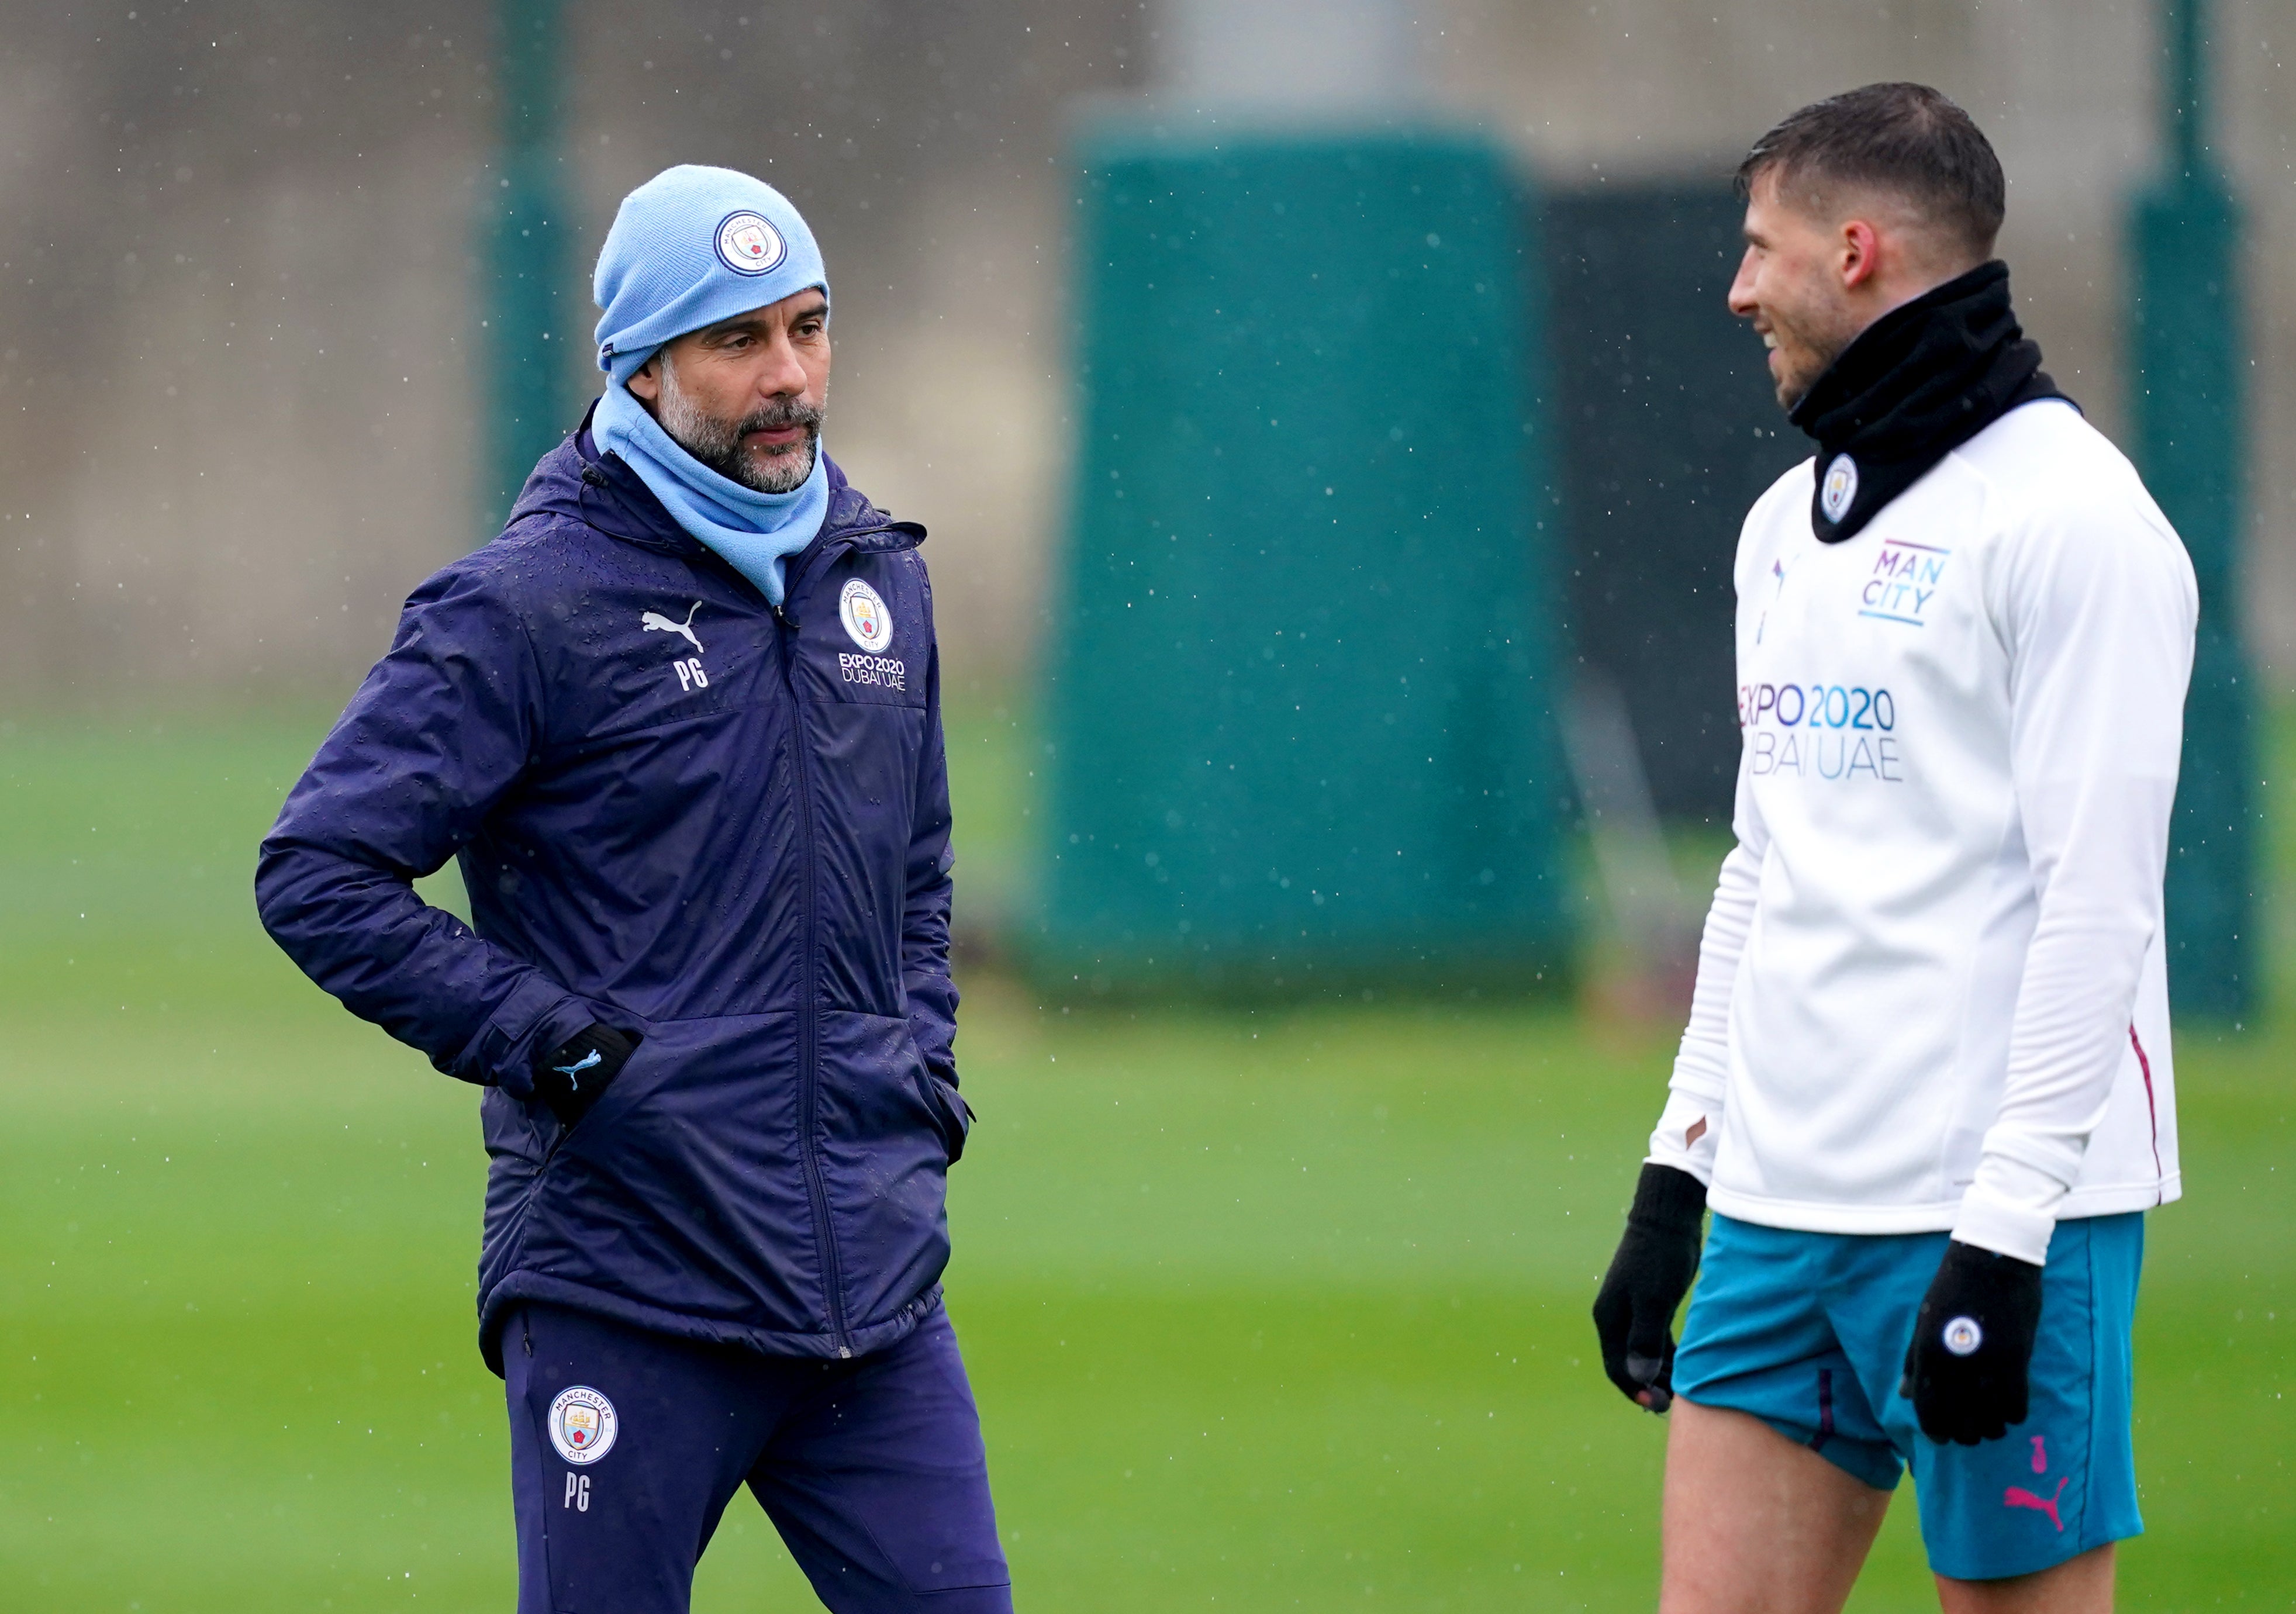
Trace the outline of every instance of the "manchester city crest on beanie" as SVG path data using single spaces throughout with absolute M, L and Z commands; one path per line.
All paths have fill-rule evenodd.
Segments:
M 599 367 L 621 384 L 664 342 L 814 287 L 829 295 L 825 267 L 813 234 L 794 206 L 770 184 L 734 170 L 693 164 L 670 168 L 629 193 L 623 201 L 598 258 L 593 298 L 603 312 L 595 331 Z

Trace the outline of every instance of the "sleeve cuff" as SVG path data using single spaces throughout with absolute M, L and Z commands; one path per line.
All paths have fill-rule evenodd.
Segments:
M 2055 1210 L 2065 1196 L 2065 1187 L 2037 1168 L 1994 1155 L 1981 1160 L 1977 1177 L 1964 1195 L 1950 1235 L 1956 1241 L 2038 1266 L 2045 1264 L 2056 1218 Z
M 1710 1101 L 1677 1088 L 1672 1092 L 1651 1139 L 1646 1163 L 1667 1166 L 1685 1172 L 1710 1188 L 1721 1115 L 1719 1099 Z
M 447 1073 L 477 1084 L 496 1086 L 521 1099 L 531 1096 L 533 1056 L 554 1047 L 602 1018 L 597 1006 L 537 973 L 523 980 L 447 1069 Z

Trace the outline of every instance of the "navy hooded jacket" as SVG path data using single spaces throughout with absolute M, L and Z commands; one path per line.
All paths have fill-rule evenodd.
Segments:
M 409 598 L 396 636 L 291 793 L 260 855 L 256 895 L 268 932 L 319 985 L 455 1077 L 483 1085 L 482 1128 L 491 1159 L 479 1285 L 480 1349 L 499 1373 L 498 1321 L 518 1301 L 554 1302 L 674 1334 L 789 1356 L 857 1356 L 897 1340 L 932 1309 L 947 1253 L 944 1181 L 969 1123 L 952 1058 L 956 997 L 948 971 L 950 830 L 931 597 L 914 524 L 890 521 L 832 467 L 823 532 L 788 564 L 784 610 L 685 532 L 619 458 L 599 456 L 586 430 L 541 460 L 500 537 L 430 578 Z M 644 1036 L 595 1107 L 569 1130 L 532 1094 L 532 1062 L 596 1020 Z M 458 856 L 473 923 L 424 904 L 409 883 Z

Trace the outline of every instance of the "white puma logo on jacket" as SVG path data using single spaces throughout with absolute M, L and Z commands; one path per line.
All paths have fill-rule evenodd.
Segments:
M 641 623 L 643 631 L 663 631 L 681 635 L 693 645 L 697 654 L 707 653 L 690 627 L 701 603 L 698 600 L 690 610 L 685 623 L 674 621 L 657 612 L 649 610 L 642 614 Z

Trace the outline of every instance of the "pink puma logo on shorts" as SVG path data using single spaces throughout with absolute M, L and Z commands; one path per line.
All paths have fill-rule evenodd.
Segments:
M 2070 1479 L 2070 1475 L 2061 1477 L 2055 1491 L 2050 1498 L 2043 1499 L 2034 1493 L 2019 1487 L 2008 1487 L 2005 1492 L 2005 1506 L 2015 1508 L 2029 1508 L 2046 1514 L 2061 1534 L 2063 1527 L 2059 1514 L 2058 1503 Z

